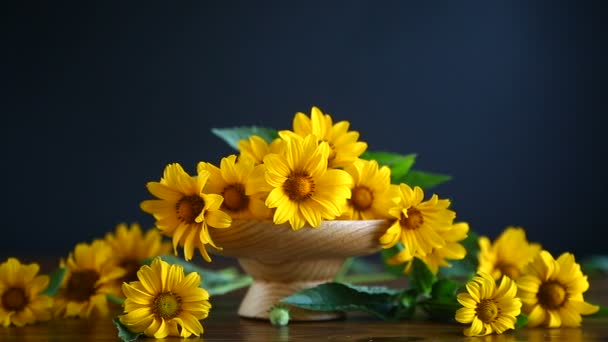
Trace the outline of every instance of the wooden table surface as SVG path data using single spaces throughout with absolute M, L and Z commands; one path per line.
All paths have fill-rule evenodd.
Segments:
M 239 290 L 225 295 L 212 297 L 211 301 L 213 306 L 209 317 L 202 321 L 205 331 L 202 337 L 188 339 L 187 341 L 372 341 L 380 342 L 397 341 L 558 341 L 572 342 L 585 341 L 608 341 L 608 317 L 585 317 L 582 328 L 559 328 L 555 329 L 537 328 L 524 328 L 499 335 L 492 335 L 484 337 L 468 338 L 462 335 L 463 325 L 431 322 L 422 320 L 412 320 L 393 322 L 382 321 L 366 314 L 350 314 L 344 319 L 320 322 L 291 322 L 287 327 L 276 327 L 264 320 L 240 319 L 237 313 L 238 305 L 245 291 Z M 0 328 L 0 342 L 25 341 L 120 341 L 115 328 L 109 316 L 107 319 L 90 320 L 84 319 L 59 319 L 20 328 L 14 327 Z M 608 277 L 591 279 L 591 289 L 586 294 L 586 300 L 608 306 Z M 164 341 L 184 341 L 178 338 L 168 338 Z M 121 308 L 115 307 L 115 312 L 119 313 Z M 142 338 L 141 341 L 154 341 Z

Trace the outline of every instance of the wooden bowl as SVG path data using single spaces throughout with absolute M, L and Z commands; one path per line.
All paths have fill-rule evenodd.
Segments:
M 332 281 L 347 257 L 369 255 L 377 252 L 381 249 L 378 240 L 390 225 L 388 220 L 347 220 L 323 221 L 318 228 L 305 227 L 294 232 L 288 224 L 277 225 L 270 221 L 235 220 L 229 229 L 209 229 L 213 242 L 223 250 L 210 248 L 210 253 L 237 258 L 242 268 L 254 279 L 241 303 L 238 313 L 241 317 L 268 319 L 270 309 L 283 298 L 301 290 Z M 290 314 L 292 320 L 326 320 L 340 317 L 340 313 L 312 311 L 291 307 Z

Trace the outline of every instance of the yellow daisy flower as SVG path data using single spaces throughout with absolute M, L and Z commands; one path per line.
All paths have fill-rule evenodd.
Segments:
M 580 326 L 582 319 L 581 315 L 593 314 L 598 311 L 600 307 L 584 302 L 583 294 L 589 287 L 587 276 L 583 275 L 579 264 L 575 262 L 574 256 L 570 253 L 562 253 L 556 261 L 549 252 L 542 250 L 527 267 L 524 274 L 517 279 L 517 284 L 519 289 L 518 294 L 523 303 L 523 310 L 528 316 L 528 326 L 532 327 L 541 325 L 552 328 L 561 326 L 570 327 L 576 327 Z
M 286 155 L 270 154 L 264 158 L 264 164 L 266 168 L 265 179 L 272 189 L 268 195 L 265 203 L 270 208 L 276 208 L 273 219 L 275 223 L 280 224 L 288 221 L 294 230 L 300 229 L 307 223 L 312 227 L 318 227 L 323 219 L 333 219 L 341 215 L 347 199 L 351 196 L 349 187 L 352 183 L 352 178 L 346 171 L 334 169 L 327 170 L 327 157 L 329 153 L 329 146 L 324 143 L 319 144 L 317 139 L 314 135 L 310 135 L 305 138 L 299 138 L 298 136 L 286 137 Z
M 424 257 L 434 249 L 444 247 L 446 242 L 440 233 L 451 229 L 456 212 L 448 209 L 450 201 L 446 199 L 439 199 L 437 195 L 433 195 L 429 200 L 423 202 L 424 194 L 420 186 L 413 189 L 406 184 L 400 184 L 399 191 L 401 200 L 399 205 L 389 209 L 389 214 L 396 219 L 380 239 L 380 243 L 383 248 L 390 248 L 400 241 L 405 248 L 397 257 L 403 259 L 418 255 Z
M 238 142 L 238 148 L 240 152 L 239 160 L 244 159 L 250 160 L 256 164 L 263 164 L 263 159 L 267 154 L 272 153 L 282 154 L 284 150 L 284 142 L 281 138 L 277 138 L 272 141 L 270 145 L 262 138 L 256 135 L 251 135 L 248 140 L 243 139 Z
M 349 131 L 350 122 L 346 121 L 341 121 L 334 124 L 330 114 L 324 114 L 318 107 L 312 107 L 310 118 L 305 114 L 299 112 L 295 114 L 293 121 L 293 132 L 289 131 L 282 131 L 283 134 L 295 134 L 304 137 L 313 134 L 321 141 L 327 142 L 331 148 L 328 157 L 328 168 L 332 168 L 343 167 L 355 161 L 367 148 L 367 143 L 358 141 L 359 137 L 359 133 L 355 131 Z
M 157 229 L 150 229 L 143 233 L 139 224 L 133 222 L 129 228 L 126 224 L 122 223 L 116 226 L 114 233 L 106 233 L 105 240 L 112 249 L 112 256 L 117 264 L 127 272 L 121 281 L 131 281 L 136 279 L 136 274 L 143 261 L 152 257 L 169 253 L 171 250 L 171 243 L 163 241 L 163 238 Z
M 120 297 L 120 279 L 126 274 L 125 270 L 117 266 L 112 260 L 112 249 L 104 240 L 95 240 L 91 244 L 81 243 L 77 244 L 73 252 L 69 254 L 67 262 L 62 261 L 60 265 L 68 267 L 61 287 L 55 298 L 55 315 L 65 317 L 80 317 L 87 318 L 94 314 L 98 314 L 102 316 L 108 316 L 109 310 L 106 295 L 111 294 Z
M 439 232 L 439 235 L 445 240 L 446 244 L 442 247 L 434 248 L 424 256 L 419 254 L 412 256 L 407 249 L 385 261 L 393 265 L 407 263 L 404 269 L 404 273 L 409 274 L 412 266 L 414 257 L 418 258 L 423 261 L 433 274 L 437 274 L 440 267 L 451 267 L 447 260 L 458 260 L 462 259 L 466 256 L 467 252 L 464 246 L 458 242 L 466 239 L 469 229 L 468 223 L 464 222 L 454 223 L 449 230 Z
M 471 327 L 465 328 L 463 332 L 465 336 L 482 336 L 494 333 L 500 334 L 509 329 L 514 329 L 517 318 L 521 311 L 522 302 L 516 297 L 517 287 L 513 280 L 505 276 L 502 277 L 500 284 L 497 289 L 495 281 L 492 276 L 484 272 L 479 272 L 478 275 L 466 284 L 467 292 L 459 293 L 457 297 L 458 302 L 465 307 L 456 310 L 455 318 L 458 322 L 466 324 L 471 324 Z
M 224 199 L 220 194 L 204 194 L 203 190 L 210 176 L 210 172 L 206 170 L 200 170 L 197 176 L 189 176 L 178 163 L 166 165 L 163 176 L 159 182 L 147 182 L 147 189 L 159 200 L 146 200 L 141 203 L 142 210 L 153 215 L 156 220 L 156 225 L 166 236 L 171 236 L 175 253 L 178 244 L 184 247 L 184 256 L 187 261 L 192 259 L 196 247 L 204 259 L 209 262 L 211 259 L 204 245 L 209 244 L 217 249 L 222 249 L 215 245 L 210 235 L 207 227 L 218 228 L 228 228 L 231 224 L 231 217 L 219 209 Z
M 21 264 L 19 260 L 15 258 L 10 258 L 5 262 L 0 265 L 0 325 L 7 327 L 12 324 L 20 327 L 40 321 L 45 321 L 51 319 L 51 310 L 53 303 L 52 297 L 41 294 L 42 291 L 46 289 L 49 283 L 49 277 L 46 275 L 37 275 L 39 271 L 39 266 L 37 263 L 25 264 Z
M 478 270 L 489 273 L 497 280 L 504 274 L 515 280 L 519 277 L 526 265 L 540 252 L 541 248 L 540 244 L 534 243 L 529 243 L 526 238 L 526 234 L 524 229 L 519 227 L 507 227 L 496 240 L 493 245 L 488 237 L 482 236 L 479 239 L 479 245 L 480 249 L 478 258 L 479 262 Z
M 130 330 L 135 333 L 142 333 L 150 337 L 160 339 L 170 336 L 187 338 L 192 335 L 199 336 L 203 333 L 203 327 L 200 321 L 208 316 L 211 306 L 208 292 L 200 287 L 201 279 L 198 273 L 194 272 L 184 275 L 184 269 L 179 265 L 170 265 L 157 256 L 150 266 L 143 265 L 137 274 L 139 280 L 128 283 L 123 283 L 122 288 L 125 295 L 124 310 L 125 314 L 119 317 L 120 321 Z
M 389 209 L 395 206 L 399 200 L 399 195 L 396 187 L 392 187 L 390 181 L 390 169 L 386 166 L 379 168 L 377 161 L 357 159 L 353 163 L 348 165 L 344 169 L 352 176 L 354 184 L 351 188 L 351 197 L 348 201 L 345 213 L 341 217 L 341 219 L 359 220 L 372 219 L 383 219 L 391 217 L 388 213 Z
M 264 175 L 265 169 L 263 165 L 256 165 L 247 159 L 237 160 L 236 155 L 231 155 L 222 159 L 219 168 L 210 163 L 201 162 L 197 165 L 199 174 L 204 170 L 209 172 L 210 176 L 204 190 L 209 193 L 213 193 L 222 195 L 224 200 L 221 206 L 222 210 L 231 216 L 232 219 L 250 219 L 255 218 L 262 219 L 266 219 L 270 218 L 272 214 L 269 208 L 266 207 L 264 203 L 267 192 L 259 192 L 259 186 L 255 186 L 260 181 L 264 182 Z

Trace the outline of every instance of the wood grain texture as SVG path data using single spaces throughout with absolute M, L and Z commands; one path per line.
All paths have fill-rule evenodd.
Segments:
M 267 319 L 271 308 L 283 298 L 301 290 L 332 280 L 346 259 L 351 256 L 369 255 L 380 250 L 378 239 L 391 224 L 386 220 L 370 220 L 348 221 L 337 220 L 335 221 L 323 221 L 319 228 L 305 227 L 294 232 L 288 224 L 277 225 L 269 221 L 234 221 L 231 227 L 226 229 L 212 229 L 210 233 L 214 242 L 221 250 L 212 249 L 211 253 L 238 258 L 241 266 L 254 280 L 243 300 L 238 311 L 242 317 Z M 311 311 L 296 308 L 292 308 L 292 320 L 323 320 L 338 318 L 340 314 Z
M 234 220 L 230 228 L 220 229 L 209 228 L 209 232 L 214 242 L 221 250 L 210 248 L 210 253 L 238 258 L 249 258 L 277 264 L 298 259 L 322 259 L 355 256 L 372 254 L 380 249 L 378 240 L 389 226 L 390 221 L 384 220 L 367 220 L 349 221 L 345 220 L 323 221 L 318 228 L 305 227 L 295 231 L 287 224 L 277 225 L 270 221 Z

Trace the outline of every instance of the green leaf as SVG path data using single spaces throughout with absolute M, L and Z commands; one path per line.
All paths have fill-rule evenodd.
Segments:
M 413 287 L 417 289 L 421 294 L 429 294 L 430 296 L 434 284 L 437 280 L 437 276 L 429 269 L 423 261 L 417 258 L 414 258 L 411 272 L 408 276 L 408 278 Z
M 124 304 L 124 299 L 115 295 L 108 293 L 106 295 L 106 299 L 110 302 L 115 304 L 122 305 Z
M 459 290 L 464 287 L 463 283 L 452 280 L 452 279 L 443 278 L 436 281 L 433 285 L 431 292 L 431 298 L 436 299 L 442 299 L 446 298 L 453 299 L 456 295 Z
M 333 282 L 319 285 L 315 287 L 303 290 L 282 299 L 280 302 L 309 310 L 324 311 L 363 311 L 377 316 L 382 319 L 392 319 L 394 311 L 399 307 L 399 291 L 383 287 L 376 287 L 357 286 L 346 284 Z
M 466 238 L 460 242 L 467 251 L 465 258 L 458 260 L 450 260 L 451 267 L 440 267 L 439 272 L 439 276 L 450 278 L 456 278 L 468 280 L 475 275 L 478 267 L 479 239 L 478 234 L 470 230 L 469 231 Z
M 278 137 L 278 134 L 276 130 L 269 128 L 253 126 L 239 126 L 241 127 L 225 128 L 211 128 L 212 133 L 222 139 L 232 147 L 238 151 L 238 143 L 240 140 L 247 139 L 251 136 L 255 135 L 259 136 L 264 139 L 267 143 L 271 143 L 274 139 Z
M 377 295 L 375 294 L 386 295 L 397 295 L 401 293 L 401 290 L 391 288 L 384 286 L 366 286 L 349 284 L 345 283 L 341 283 L 341 285 L 344 285 L 352 289 L 362 293 L 370 294 Z
M 389 272 L 376 272 L 374 273 L 370 273 L 354 274 L 343 277 L 341 282 L 353 284 L 367 283 L 376 282 L 384 282 L 394 280 L 401 277 Z
M 252 284 L 253 280 L 251 276 L 245 275 L 234 278 L 231 282 L 222 284 L 215 284 L 211 286 L 205 288 L 210 295 L 222 295 L 233 291 L 242 288 L 246 287 Z
M 114 324 L 117 327 L 118 331 L 118 337 L 124 342 L 131 342 L 136 340 L 143 334 L 139 333 L 134 333 L 129 330 L 125 325 L 121 323 L 118 317 L 116 317 L 112 319 Z
M 395 313 L 395 318 L 398 319 L 411 318 L 414 316 L 418 298 L 420 293 L 415 289 L 407 289 L 400 294 L 399 299 L 399 306 Z
M 462 306 L 456 301 L 456 295 L 460 288 L 464 286 L 462 283 L 449 279 L 443 278 L 435 282 L 430 293 L 430 297 L 422 302 L 421 306 L 431 319 L 441 321 L 454 321 L 455 312 Z
M 599 306 L 599 310 L 595 313 L 587 316 L 588 317 L 607 317 L 608 315 L 608 307 L 601 305 L 597 305 Z M 598 304 L 593 304 L 596 305 Z
M 387 263 L 389 262 L 387 261 L 404 249 L 404 247 L 401 243 L 397 243 L 397 244 L 390 248 L 381 250 L 380 254 L 385 270 L 392 274 L 396 276 L 401 277 L 405 276 L 404 271 L 404 265 L 402 264 L 395 265 Z
M 528 318 L 525 314 L 521 314 L 517 316 L 517 319 L 515 325 L 515 329 L 518 329 L 523 327 L 527 324 L 528 320 Z
M 420 305 L 427 314 L 428 314 L 430 319 L 437 321 L 447 322 L 451 322 L 455 321 L 455 314 L 458 309 L 462 307 L 457 301 L 455 297 L 450 298 L 452 299 L 445 298 L 439 299 L 431 299 L 421 302 Z
M 356 257 L 352 257 L 352 262 L 349 266 L 349 271 L 351 274 L 366 273 L 375 273 L 380 272 L 384 269 L 382 265 L 378 264 L 374 258 L 370 256 L 360 256 Z
M 452 176 L 437 173 L 433 173 L 414 170 L 410 170 L 400 182 L 407 184 L 411 187 L 419 186 L 423 189 L 429 189 L 439 185 L 447 181 L 451 180 Z
M 334 281 L 338 282 L 342 282 L 343 280 L 349 272 L 351 267 L 354 262 L 354 257 L 350 257 L 345 260 L 345 261 L 334 277 Z
M 46 289 L 41 293 L 48 296 L 55 296 L 61 286 L 66 273 L 67 269 L 66 267 L 59 267 L 49 274 L 50 279 L 49 284 Z
M 399 277 L 389 272 L 384 271 L 384 266 L 376 262 L 367 261 L 365 257 L 349 257 L 345 262 L 334 278 L 334 282 L 349 283 L 351 284 L 356 283 L 364 283 L 390 281 Z
M 391 170 L 391 182 L 394 184 L 399 184 L 410 170 L 416 159 L 416 154 L 401 155 L 401 154 L 391 152 L 375 151 L 367 151 L 362 155 L 362 159 L 372 160 L 376 160 L 379 165 L 387 165 Z
M 581 261 L 581 267 L 584 274 L 588 275 L 604 274 L 608 273 L 608 255 L 593 255 Z

